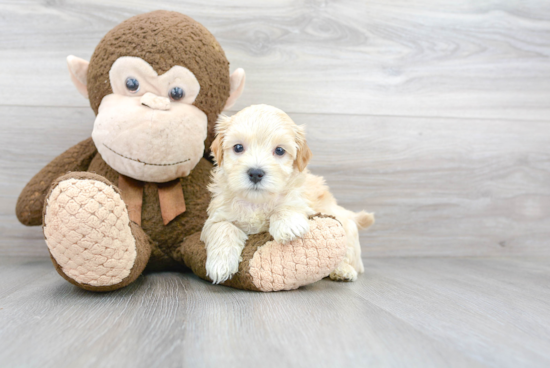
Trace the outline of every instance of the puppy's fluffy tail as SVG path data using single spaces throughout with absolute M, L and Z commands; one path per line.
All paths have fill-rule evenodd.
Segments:
M 375 221 L 373 213 L 368 213 L 364 211 L 360 211 L 362 212 L 355 213 L 353 217 L 353 220 L 356 224 L 359 230 L 362 230 L 367 228 L 371 226 L 374 222 Z

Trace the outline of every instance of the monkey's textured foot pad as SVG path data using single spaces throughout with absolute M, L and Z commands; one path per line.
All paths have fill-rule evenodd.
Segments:
M 333 218 L 327 217 L 315 217 L 309 221 L 310 231 L 301 238 L 295 240 L 285 245 L 272 241 L 259 248 L 250 261 L 249 273 L 255 286 L 261 291 L 268 291 L 291 290 L 317 281 L 329 275 L 342 260 L 346 252 L 346 235 L 341 224 Z
M 120 284 L 129 276 L 136 260 L 136 241 L 133 235 L 126 206 L 118 192 L 107 182 L 85 178 L 94 174 L 81 173 L 81 178 L 70 178 L 62 177 L 52 189 L 46 203 L 44 217 L 44 233 L 49 251 L 60 274 L 73 283 L 86 289 L 99 291 L 116 289 L 115 285 Z
M 345 232 L 340 222 L 329 216 L 323 215 L 311 216 L 309 221 L 310 231 L 301 238 L 295 240 L 285 245 L 275 242 L 268 232 L 250 235 L 242 252 L 238 272 L 222 284 L 240 289 L 259 291 L 268 291 L 291 290 L 317 281 L 329 275 L 345 257 L 346 251 L 346 237 Z M 207 255 L 204 243 L 200 241 L 200 231 L 186 238 L 179 249 L 174 253 L 174 257 L 185 263 L 198 276 L 208 281 L 212 281 L 206 274 L 205 266 Z

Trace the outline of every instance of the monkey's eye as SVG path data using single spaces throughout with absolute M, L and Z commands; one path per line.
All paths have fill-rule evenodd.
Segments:
M 177 101 L 181 99 L 185 96 L 185 93 L 182 88 L 178 87 L 175 87 L 170 90 L 170 96 L 172 100 Z
M 275 154 L 279 156 L 283 156 L 285 154 L 285 150 L 281 147 L 277 147 L 274 152 Z
M 134 93 L 138 91 L 139 89 L 139 83 L 137 79 L 130 77 L 126 79 L 126 86 L 129 91 Z
M 239 153 L 243 152 L 244 150 L 244 149 L 243 145 L 239 144 L 236 144 L 233 148 L 234 152 Z

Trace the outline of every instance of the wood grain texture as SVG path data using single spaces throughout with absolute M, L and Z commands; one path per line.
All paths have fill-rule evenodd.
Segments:
M 4 1 L 0 2 L 0 51 L 0 100 L 3 105 L 82 106 L 87 105 L 70 84 L 64 60 L 69 53 L 88 59 L 100 39 L 114 26 L 130 16 L 156 9 L 176 10 L 189 14 L 209 28 L 222 44 L 233 68 L 244 67 L 248 74 L 246 90 L 236 109 L 259 102 L 275 105 L 289 112 L 415 116 L 433 116 L 547 120 L 550 113 L 550 3 L 536 0 L 512 1 L 464 1 L 444 2 L 433 0 L 360 1 L 284 0 L 223 2 L 219 1 L 155 1 L 139 0 L 111 2 L 107 0 L 65 1 Z
M 15 216 L 15 207 L 17 199 L 25 185 L 38 171 L 59 154 L 80 141 L 90 137 L 94 118 L 92 110 L 84 108 L 11 107 L 0 107 L 0 128 L 2 132 L 0 139 L 0 255 L 37 255 L 48 256 L 41 227 L 26 227 L 20 224 Z
M 550 292 L 547 281 L 550 276 L 549 258 L 388 258 L 366 259 L 366 273 L 355 283 L 342 284 L 324 280 L 293 292 L 265 293 L 245 292 L 208 284 L 189 274 L 168 273 L 146 275 L 126 289 L 106 294 L 95 294 L 81 290 L 67 283 L 55 273 L 48 260 L 27 258 L 2 258 L 0 262 L 0 316 L 0 366 L 51 367 L 121 367 L 219 367 L 339 367 L 343 366 L 366 367 L 547 367 L 550 363 Z
M 534 121 L 500 121 L 473 119 L 447 119 L 357 116 L 317 114 L 290 114 L 298 124 L 306 124 L 309 144 L 314 154 L 310 167 L 312 172 L 325 177 L 333 193 L 342 205 L 353 210 L 365 209 L 376 213 L 377 221 L 371 230 L 360 234 L 365 256 L 502 255 L 550 255 L 550 133 L 550 124 Z M 89 108 L 0 107 L 0 115 L 4 117 L 5 133 L 0 136 L 0 180 L 3 198 L 0 204 L 0 255 L 47 255 L 40 228 L 26 228 L 18 223 L 14 213 L 17 197 L 28 180 L 54 157 L 81 140 L 89 137 L 94 117 Z

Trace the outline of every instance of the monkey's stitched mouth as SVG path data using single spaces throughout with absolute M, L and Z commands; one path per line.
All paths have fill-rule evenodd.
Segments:
M 182 161 L 171 163 L 158 164 L 156 163 L 149 163 L 123 155 L 117 152 L 105 144 L 103 143 L 104 146 L 111 151 L 116 154 L 123 158 L 147 165 L 156 166 L 171 166 L 180 164 L 188 161 L 191 159 L 187 159 Z

